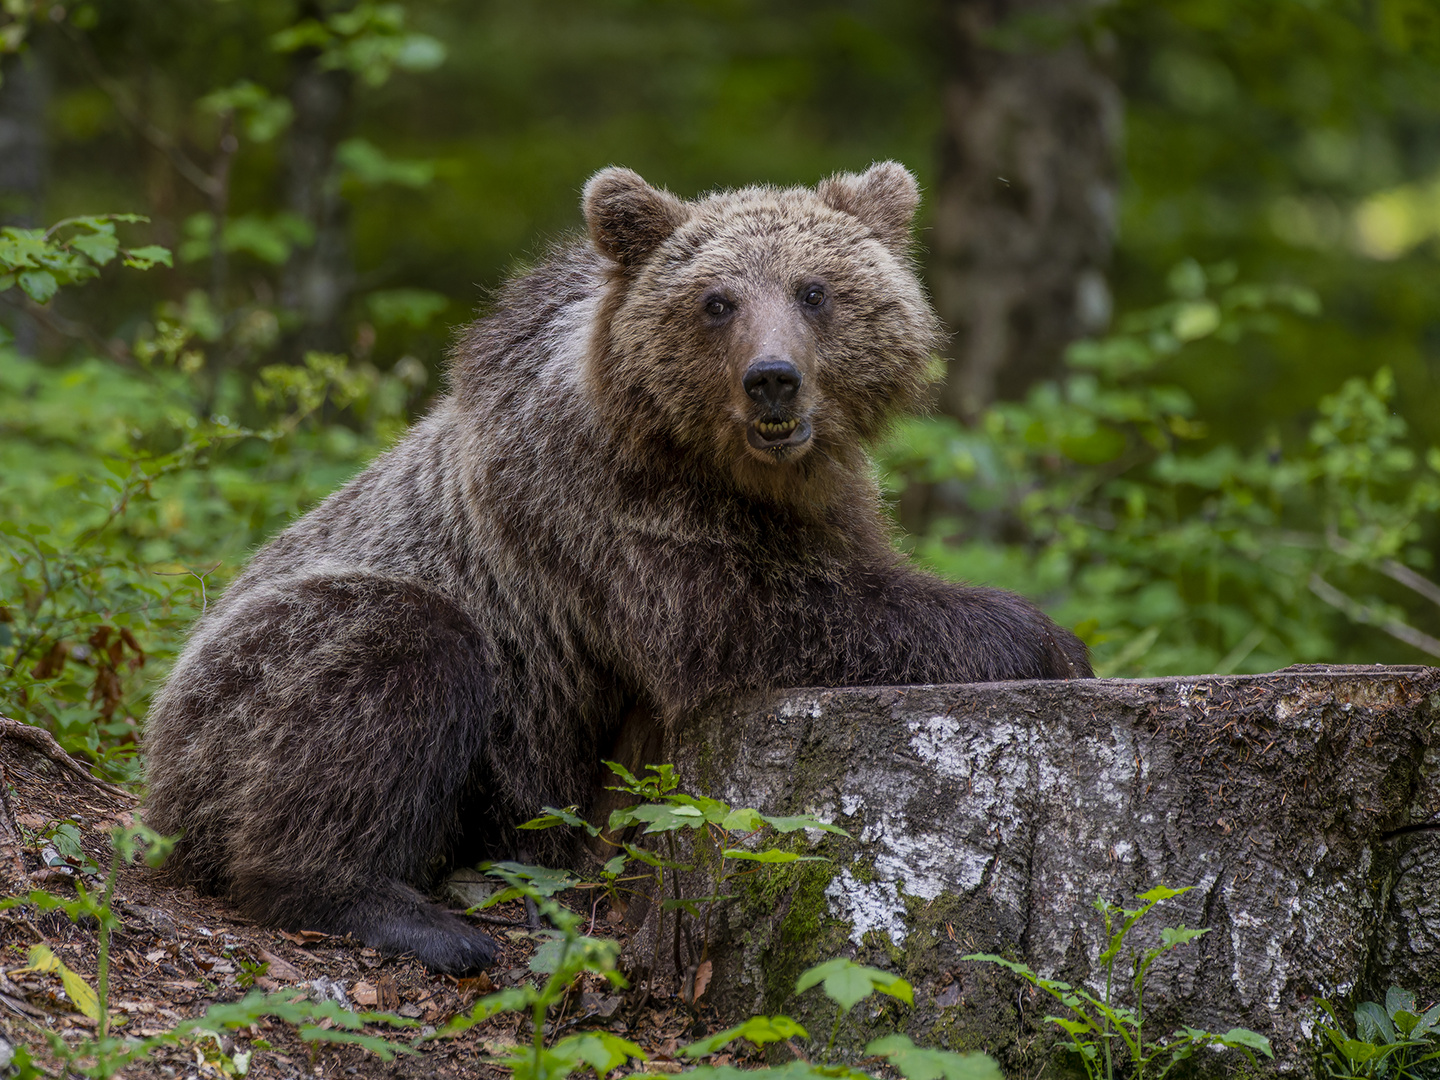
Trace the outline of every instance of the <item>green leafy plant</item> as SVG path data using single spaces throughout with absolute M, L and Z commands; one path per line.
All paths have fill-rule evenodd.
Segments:
M 1143 905 L 1133 911 L 1099 898 L 1094 905 L 1104 918 L 1105 946 L 1098 959 L 1104 970 L 1104 989 L 1098 993 L 1058 980 L 1044 978 L 1027 965 L 992 954 L 971 954 L 963 959 L 995 964 L 1012 972 L 1064 1005 L 1070 1016 L 1046 1016 L 1070 1037 L 1063 1045 L 1077 1053 L 1090 1080 L 1113 1080 L 1118 1070 L 1127 1066 L 1137 1080 L 1144 1080 L 1147 1068 L 1158 1065 L 1160 1078 L 1204 1046 L 1238 1049 L 1254 1064 L 1256 1051 L 1274 1058 L 1268 1039 L 1248 1029 L 1234 1028 L 1221 1034 L 1182 1025 L 1169 1039 L 1148 1042 L 1144 1033 L 1144 979 L 1152 964 L 1164 954 L 1207 933 L 1208 929 L 1162 928 L 1159 946 L 1128 951 L 1130 1004 L 1122 1004 L 1114 974 L 1134 926 L 1159 903 L 1185 893 L 1189 888 L 1173 889 L 1160 885 L 1138 896 Z
M 835 1026 L 818 1063 L 800 1060 L 762 1070 L 740 1069 L 727 1065 L 701 1064 L 690 1074 L 700 1080 L 741 1080 L 760 1072 L 773 1080 L 828 1077 L 843 1080 L 870 1080 L 872 1075 L 851 1066 L 830 1063 L 831 1054 L 842 1019 L 858 1004 L 878 992 L 913 1006 L 913 986 L 902 977 L 843 958 L 835 958 L 805 971 L 797 978 L 796 993 L 803 993 L 818 985 L 837 1006 Z M 916 1046 L 907 1035 L 896 1033 L 870 1041 L 864 1050 L 867 1056 L 880 1059 L 909 1080 L 1000 1080 L 1001 1074 L 995 1061 L 983 1053 L 959 1053 Z M 744 1023 L 688 1045 L 681 1052 L 684 1057 L 704 1059 L 741 1038 L 757 1046 L 810 1038 L 805 1028 L 786 1015 L 752 1017 Z
M 237 1002 L 211 1005 L 201 1016 L 181 1021 L 172 1030 L 144 1038 L 119 1037 L 112 1033 L 109 1006 L 110 937 L 122 925 L 111 907 L 120 868 L 138 857 L 157 867 L 171 848 L 170 840 L 139 824 L 112 832 L 113 860 L 101 891 L 89 891 L 81 880 L 75 881 L 76 899 L 68 899 L 44 890 L 33 890 L 23 896 L 0 899 L 0 911 L 27 905 L 43 911 L 60 911 L 76 923 L 92 920 L 97 929 L 99 950 L 94 986 L 56 957 L 47 945 L 39 944 L 30 949 L 27 966 L 10 974 L 54 972 L 75 1008 L 96 1023 L 96 1036 L 69 1043 L 53 1030 L 43 1032 L 63 1077 L 72 1073 L 99 1078 L 116 1077 L 125 1067 L 148 1059 L 159 1048 L 201 1043 L 209 1048 L 201 1051 L 223 1075 L 243 1075 L 248 1069 L 249 1051 L 226 1054 L 218 1032 L 243 1028 L 267 1017 L 297 1026 L 301 1040 L 356 1044 L 388 1060 L 398 1053 L 414 1053 L 413 1048 L 362 1032 L 365 1024 L 383 1023 L 399 1027 L 414 1026 L 415 1021 L 382 1013 L 352 1013 L 334 1002 L 315 1003 L 296 990 L 262 994 L 254 991 Z M 41 1076 L 28 1051 L 17 1052 L 15 1063 L 20 1077 Z
M 530 961 L 531 970 L 546 977 L 539 987 L 528 982 L 482 997 L 465 1015 L 457 1016 L 428 1039 L 448 1038 L 504 1013 L 530 1013 L 530 1038 L 527 1045 L 513 1047 L 492 1060 L 511 1069 L 517 1080 L 560 1080 L 586 1067 L 602 1077 L 630 1061 L 645 1062 L 648 1057 L 640 1046 L 607 1032 L 580 1032 L 546 1045 L 546 1015 L 564 1000 L 578 978 L 585 975 L 600 976 L 617 989 L 627 984 L 615 967 L 620 949 L 615 941 L 588 937 L 579 930 L 585 920 L 555 899 L 558 893 L 580 883 L 558 871 L 501 862 L 486 868 L 507 884 L 482 906 L 527 897 L 554 928 Z M 776 1080 L 826 1077 L 841 1080 L 872 1080 L 871 1075 L 848 1066 L 827 1064 L 835 1034 L 825 1049 L 826 1063 L 812 1064 L 801 1059 L 775 1068 L 743 1070 L 702 1061 L 742 1039 L 758 1047 L 809 1037 L 805 1027 L 786 1015 L 752 1017 L 741 1024 L 696 1041 L 676 1051 L 683 1057 L 701 1061 L 689 1074 L 700 1080 L 741 1080 L 759 1075 Z M 959 1054 L 917 1047 L 902 1034 L 871 1041 L 866 1054 L 885 1060 L 909 1080 L 1000 1080 L 996 1062 L 981 1053 Z M 817 986 L 840 1007 L 835 1026 L 854 1006 L 877 991 L 913 1005 L 913 989 L 905 979 L 840 957 L 803 972 L 796 984 L 797 994 Z M 654 794 L 664 795 L 671 775 L 656 769 L 654 777 L 646 777 Z
M 1440 1003 L 1422 1009 L 1413 993 L 1393 985 L 1387 992 L 1383 1003 L 1372 1001 L 1361 1002 L 1354 1010 L 1354 1035 L 1349 1034 L 1334 1005 L 1328 999 L 1318 1002 L 1329 1022 L 1322 1018 L 1316 1029 L 1321 1039 L 1319 1059 L 1325 1075 L 1340 1080 L 1434 1080 L 1440 1076 Z
M 16 286 L 37 305 L 47 303 L 63 285 L 76 284 L 98 276 L 102 268 L 118 256 L 126 266 L 145 270 L 157 264 L 173 265 L 169 249 L 154 245 L 126 248 L 121 246 L 116 233 L 116 224 L 149 221 L 144 216 L 133 214 L 105 215 L 68 218 L 45 229 L 27 229 L 11 226 L 0 227 L 0 293 Z
M 848 836 L 844 830 L 810 815 L 772 816 L 751 808 L 737 808 L 714 798 L 693 796 L 677 790 L 679 782 L 672 764 L 648 765 L 640 778 L 616 762 L 604 762 L 621 782 L 609 788 L 639 801 L 611 812 L 604 830 L 579 817 L 576 807 L 564 808 L 544 807 L 542 815 L 518 827 L 522 829 L 544 829 L 563 825 L 579 828 L 624 853 L 604 864 L 600 884 L 615 897 L 624 883 L 649 881 L 655 897 L 661 898 L 661 919 L 655 934 L 656 959 L 665 934 L 664 913 L 675 912 L 671 933 L 678 969 L 681 950 L 681 912 L 699 923 L 700 948 L 693 969 L 707 961 L 712 914 L 717 904 L 735 897 L 726 891 L 736 879 L 764 865 L 823 860 L 821 856 L 799 854 L 767 843 L 775 836 L 810 829 Z M 703 896 L 686 895 L 680 875 L 703 869 L 708 883 Z M 657 836 L 663 840 L 663 853 L 623 838 L 628 830 L 640 829 L 640 837 Z M 690 834 L 694 863 L 684 862 L 676 836 Z M 628 878 L 621 877 L 630 859 L 652 869 Z
M 510 863 L 491 864 L 487 870 L 508 884 L 480 906 L 486 907 L 516 898 L 530 899 L 553 928 L 530 960 L 531 970 L 547 977 L 539 987 L 527 981 L 479 999 L 468 1014 L 455 1017 L 431 1038 L 444 1038 L 466 1030 L 503 1012 L 530 1012 L 532 1037 L 527 1045 L 513 1047 L 495 1061 L 511 1069 L 517 1080 L 561 1080 L 579 1068 L 590 1067 L 600 1077 L 631 1060 L 646 1061 L 646 1053 L 637 1045 L 608 1032 L 576 1033 L 547 1046 L 544 1040 L 546 1013 L 563 999 L 576 979 L 584 974 L 599 975 L 615 988 L 628 985 L 616 969 L 620 946 L 613 940 L 589 937 L 580 931 L 584 919 L 554 899 L 557 893 L 575 884 L 575 880 L 560 872 Z
M 411 388 L 403 379 L 329 353 L 309 352 L 303 365 L 265 365 L 238 399 L 225 392 L 206 411 L 206 354 L 219 322 L 203 294 L 194 294 L 135 342 L 136 369 L 93 361 L 65 367 L 39 363 L 0 345 L 0 422 L 8 436 L 0 445 L 0 690 L 9 716 L 49 729 L 68 752 L 85 754 L 120 781 L 134 778 L 139 724 L 158 673 L 177 650 L 184 628 L 205 606 L 249 545 L 355 470 L 401 422 Z M 256 427 L 232 421 L 230 413 L 248 412 Z
M 1440 452 L 1417 454 L 1395 409 L 1396 382 L 1388 369 L 1352 379 L 1321 399 L 1302 443 L 1271 434 L 1250 451 L 1212 441 L 1210 427 L 1177 376 L 1254 337 L 1310 318 L 1318 308 L 1315 297 L 1301 288 L 1237 283 L 1234 264 L 1202 265 L 1185 259 L 1169 275 L 1172 300 L 1122 318 L 1111 336 L 1071 346 L 1063 378 L 1034 386 L 1023 401 L 997 403 L 969 428 L 946 418 L 907 420 L 881 452 L 903 521 L 918 498 L 930 509 L 913 517 L 915 554 L 946 575 L 1008 587 L 1040 596 L 1052 614 L 1087 640 L 1100 675 L 1265 671 L 1303 660 L 1335 661 L 1346 654 L 1345 622 L 1372 625 L 1424 652 L 1440 656 L 1440 642 L 1416 628 L 1401 603 L 1440 597 L 1440 588 L 1423 575 L 1434 568 L 1425 537 L 1440 506 Z
M 428 35 L 407 30 L 405 7 L 399 3 L 380 3 L 364 0 L 350 9 L 330 14 L 322 20 L 306 18 L 272 37 L 272 45 L 279 52 L 286 53 L 308 48 L 319 50 L 321 66 L 327 69 L 351 71 L 373 87 L 384 85 L 394 68 L 411 71 L 431 70 L 443 62 L 446 52 L 443 43 Z

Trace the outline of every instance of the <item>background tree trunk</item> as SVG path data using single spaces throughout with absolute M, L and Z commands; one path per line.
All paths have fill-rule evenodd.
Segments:
M 997 1053 L 1008 1075 L 1030 1075 L 1049 1058 L 1057 1030 L 1042 1018 L 1063 1009 L 994 966 L 961 960 L 969 952 L 994 952 L 1025 960 L 1045 976 L 1103 988 L 1096 896 L 1124 904 L 1158 884 L 1194 888 L 1163 905 L 1135 930 L 1136 943 L 1152 948 L 1164 926 L 1205 927 L 1210 932 L 1157 961 L 1148 981 L 1147 1029 L 1153 1039 L 1186 1024 L 1220 1032 L 1243 1025 L 1271 1038 L 1280 1065 L 1306 1063 L 1316 998 L 1380 992 L 1394 980 L 1428 1002 L 1440 995 L 1440 668 L 1302 668 L 1269 675 L 792 691 L 715 707 L 669 734 L 662 759 L 676 764 L 684 789 L 772 813 L 810 812 L 844 827 L 855 838 L 812 837 L 827 861 L 781 864 L 730 884 L 738 899 L 713 914 L 708 953 L 694 927 L 674 971 L 673 915 L 666 913 L 658 972 L 646 971 L 655 940 L 656 912 L 631 910 L 644 923 L 632 948 L 637 977 L 678 984 L 706 958 L 714 974 L 705 998 L 728 1021 L 757 1013 L 788 1012 L 814 1032 L 829 1032 L 834 1013 L 817 991 L 795 996 L 795 978 L 807 967 L 837 954 L 899 972 L 916 986 L 915 1010 L 859 1008 L 842 1036 L 851 1050 L 896 1027 L 921 1042 Z M 1203 1070 L 1225 1069 L 1241 1059 L 1207 1053 L 1197 1060 Z
M 34 228 L 40 223 L 47 170 L 47 141 L 45 129 L 45 115 L 49 94 L 48 72 L 40 46 L 32 46 L 25 54 L 0 56 L 0 142 L 0 224 Z M 18 346 L 23 353 L 34 353 L 38 332 L 34 321 L 25 315 L 17 301 L 0 306 L 8 309 L 5 322 L 16 338 Z M 10 301 L 19 295 L 17 290 L 5 298 Z
M 341 319 L 355 279 L 348 238 L 349 207 L 340 194 L 335 165 L 335 150 L 350 128 L 353 99 L 353 76 L 345 71 L 321 69 L 315 49 L 297 52 L 289 95 L 295 112 L 287 137 L 286 208 L 309 223 L 315 233 L 313 245 L 295 248 L 282 280 L 282 304 L 302 317 L 291 342 L 296 357 L 310 349 L 341 351 L 345 346 Z
M 1030 383 L 1055 372 L 1068 342 L 1106 327 L 1112 306 L 1104 275 L 1115 227 L 1123 106 L 1119 91 L 1080 27 L 1098 0 L 946 0 L 944 14 L 951 66 L 943 89 L 945 122 L 929 274 L 939 312 L 954 334 L 941 407 L 954 416 L 971 419 L 995 398 L 1019 397 Z

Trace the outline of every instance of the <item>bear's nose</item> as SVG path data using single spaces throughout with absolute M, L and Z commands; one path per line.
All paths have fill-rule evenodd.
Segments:
M 773 357 L 762 357 L 751 364 L 742 379 L 742 384 L 747 394 L 759 404 L 778 409 L 792 402 L 802 382 L 801 372 L 790 361 Z

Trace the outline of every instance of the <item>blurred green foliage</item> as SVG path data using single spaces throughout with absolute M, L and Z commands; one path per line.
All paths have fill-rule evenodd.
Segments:
M 261 541 L 354 473 L 432 399 L 451 331 L 507 273 L 578 221 L 578 188 L 596 167 L 621 162 L 682 194 L 748 182 L 809 183 L 830 171 L 897 157 L 934 189 L 947 71 L 942 1 L 637 0 L 333 2 L 329 0 L 81 0 L 68 6 L 2 0 L 0 53 L 46 70 L 49 167 L 42 218 L 0 232 L 0 323 L 40 325 L 39 350 L 0 343 L 0 703 L 130 777 L 138 718 L 188 622 Z M 1027 592 L 1088 638 L 1101 671 L 1120 674 L 1263 670 L 1299 660 L 1418 662 L 1440 634 L 1434 575 L 1440 399 L 1440 18 L 1427 0 L 1119 0 L 1084 9 L 1082 22 L 1016 25 L 996 47 L 1042 50 L 1078 34 L 1112 66 L 1126 101 L 1126 159 L 1113 287 L 1120 318 L 1109 337 L 1075 345 L 1065 377 L 994 408 L 972 428 L 938 419 L 905 422 L 880 453 L 915 554 L 944 573 Z M 324 352 L 297 345 L 301 318 L 286 277 L 297 257 L 333 240 L 289 201 L 298 73 L 307 62 L 344 81 L 344 106 L 321 187 L 344 206 L 344 343 Z
M 1292 662 L 1343 662 L 1354 648 L 1375 648 L 1371 637 L 1348 638 L 1344 623 L 1378 626 L 1439 657 L 1440 644 L 1406 623 L 1404 608 L 1371 595 L 1381 581 L 1440 597 L 1410 566 L 1432 567 L 1429 541 L 1440 502 L 1440 450 L 1422 460 L 1407 444 L 1408 427 L 1392 410 L 1396 383 L 1389 369 L 1349 380 L 1322 399 L 1303 444 L 1288 448 L 1276 441 L 1247 450 L 1212 440 L 1189 391 L 1164 376 L 1211 339 L 1237 345 L 1249 335 L 1278 331 L 1289 322 L 1280 313 L 1312 317 L 1318 309 L 1313 293 L 1291 286 L 1236 285 L 1231 262 L 1205 268 L 1187 260 L 1169 274 L 1173 300 L 1122 319 L 1114 336 L 1071 346 L 1066 378 L 1034 387 L 1024 402 L 998 404 L 970 430 L 952 420 L 914 419 L 901 427 L 880 454 L 898 499 L 907 486 L 940 492 L 956 517 L 935 516 L 913 541 L 917 555 L 945 573 L 1050 597 L 1050 613 L 1092 645 L 1098 675 L 1264 672 Z

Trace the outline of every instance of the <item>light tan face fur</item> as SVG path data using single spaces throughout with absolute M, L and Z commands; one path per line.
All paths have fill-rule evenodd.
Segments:
M 919 392 L 940 331 L 909 262 L 910 219 L 919 196 L 912 177 L 898 165 L 884 163 L 859 176 L 841 174 L 813 189 L 746 188 L 684 203 L 623 170 L 605 170 L 587 185 L 585 206 L 593 240 L 618 266 L 594 357 L 594 383 L 639 442 L 672 443 L 705 454 L 730 470 L 743 487 L 775 493 L 827 485 L 826 472 L 863 470 L 862 444 L 880 434 L 887 420 Z M 792 399 L 777 404 L 746 392 L 745 377 L 760 360 L 792 365 L 800 380 Z

